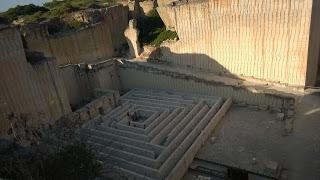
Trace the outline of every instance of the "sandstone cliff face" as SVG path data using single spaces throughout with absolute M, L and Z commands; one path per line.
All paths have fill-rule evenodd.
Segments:
M 38 127 L 43 124 L 48 125 L 66 114 L 70 112 L 70 108 L 67 95 L 64 88 L 60 74 L 55 65 L 52 61 L 46 61 L 32 65 L 27 62 L 19 30 L 9 28 L 0 30 L 0 75 L 1 79 L 0 84 L 0 135 L 9 135 L 8 133 L 10 128 L 17 128 L 17 123 L 22 121 L 25 127 L 30 126 Z
M 157 0 L 157 3 L 159 7 L 164 6 L 170 5 L 171 4 L 177 0 Z
M 320 38 L 315 32 L 319 32 L 320 28 L 319 23 L 314 20 L 314 17 L 319 17 L 318 13 L 320 10 L 318 0 L 301 0 L 297 1 L 277 0 L 263 0 L 259 1 L 245 0 L 209 0 L 196 3 L 187 3 L 183 5 L 158 7 L 159 14 L 168 28 L 176 30 L 180 40 L 173 44 L 166 44 L 162 51 L 162 59 L 177 64 L 210 70 L 219 73 L 232 74 L 238 76 L 247 76 L 269 81 L 301 86 L 310 85 L 314 84 L 316 75 L 319 52 L 319 46 Z
M 7 138 L 16 138 L 21 144 L 28 145 L 29 141 L 35 139 L 34 134 L 42 131 L 62 117 L 71 117 L 66 121 L 74 120 L 71 111 L 71 106 L 76 109 L 80 107 L 93 99 L 97 90 L 104 92 L 111 90 L 120 90 L 120 83 L 115 61 L 111 60 L 92 64 L 71 65 L 58 67 L 53 60 L 43 58 L 39 61 L 31 64 L 27 61 L 20 33 L 17 29 L 12 28 L 0 29 L 0 75 L 1 79 L 0 84 L 0 137 Z
M 57 64 L 75 64 L 83 62 L 91 62 L 99 60 L 104 60 L 119 55 L 121 47 L 126 43 L 123 33 L 127 26 L 128 20 L 128 8 L 121 5 L 110 7 L 105 11 L 104 20 L 88 28 L 80 30 L 79 31 L 62 35 L 52 36 L 48 34 L 47 30 L 40 27 L 38 30 L 34 29 L 26 29 L 24 33 L 24 37 L 27 48 L 31 51 L 43 53 L 45 57 L 53 57 L 57 60 Z

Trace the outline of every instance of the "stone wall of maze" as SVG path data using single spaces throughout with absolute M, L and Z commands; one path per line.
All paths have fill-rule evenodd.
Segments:
M 87 144 L 93 148 L 98 158 L 107 165 L 109 171 L 105 174 L 109 176 L 117 172 L 122 175 L 134 179 L 181 179 L 191 163 L 193 158 L 202 145 L 204 144 L 231 105 L 231 100 L 224 101 L 219 97 L 170 91 L 134 89 L 120 98 L 121 104 L 108 112 L 103 117 L 98 117 L 96 122 L 88 125 L 82 131 L 84 137 L 87 137 Z M 142 111 L 150 113 L 144 120 L 133 121 L 129 121 L 127 113 L 132 112 L 137 112 Z M 118 179 L 115 176 L 111 179 Z

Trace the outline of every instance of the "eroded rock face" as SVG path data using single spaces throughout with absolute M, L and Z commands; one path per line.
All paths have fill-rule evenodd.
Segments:
M 288 1 L 282 0 L 272 0 L 264 2 L 260 1 L 216 0 L 209 0 L 189 1 L 185 3 L 177 3 L 174 5 L 161 6 L 161 2 L 169 2 L 165 0 L 159 2 L 159 6 L 157 9 L 161 18 L 168 29 L 176 31 L 179 37 L 179 41 L 167 46 L 163 51 L 163 59 L 174 64 L 194 67 L 213 71 L 219 74 L 227 72 L 230 74 L 241 77 L 251 77 L 265 81 L 275 83 L 302 87 L 306 85 L 314 85 L 316 80 L 316 72 L 319 53 L 319 45 L 320 39 L 318 34 L 313 33 L 319 31 L 320 27 L 315 21 L 315 17 L 319 15 L 320 2 L 315 0 Z
M 72 20 L 80 22 L 89 23 L 93 24 L 98 22 L 103 21 L 104 17 L 105 12 L 106 14 L 106 9 L 104 8 L 100 8 L 102 9 L 89 9 L 78 11 L 72 13 L 66 18 L 64 19 L 67 21 L 72 21 Z
M 33 28 L 33 27 L 23 29 L 24 41 L 30 51 L 41 52 L 46 57 L 51 57 L 55 58 L 58 65 L 75 64 L 86 62 L 92 62 L 103 59 L 119 56 L 126 41 L 123 33 L 127 26 L 128 20 L 128 7 L 120 5 L 110 7 L 100 10 L 89 10 L 75 13 L 71 19 L 91 24 L 87 27 L 73 32 L 65 33 L 60 33 L 53 35 L 49 35 L 46 27 Z
M 129 56 L 132 57 L 139 57 L 140 51 L 140 45 L 138 39 L 139 34 L 139 30 L 137 28 L 137 21 L 134 19 L 129 21 L 129 25 L 127 29 L 126 29 L 124 33 L 128 43 L 129 47 Z

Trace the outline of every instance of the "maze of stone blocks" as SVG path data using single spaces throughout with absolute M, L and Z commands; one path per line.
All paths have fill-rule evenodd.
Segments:
M 231 100 L 224 101 L 222 98 L 202 95 L 154 90 L 134 89 L 121 97 L 119 106 L 110 110 L 103 116 L 99 117 L 99 123 L 85 127 L 83 132 L 87 138 L 86 142 L 94 151 L 96 155 L 105 165 L 110 170 L 109 175 L 116 179 L 123 177 L 131 179 L 181 179 L 187 170 L 195 155 L 200 148 L 205 142 L 231 105 Z M 136 112 L 137 117 L 133 122 L 127 115 L 128 112 L 132 114 Z

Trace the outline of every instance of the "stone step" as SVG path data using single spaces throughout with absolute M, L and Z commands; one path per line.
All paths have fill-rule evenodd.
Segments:
M 147 136 L 155 127 L 159 125 L 159 123 L 163 121 L 163 120 L 169 116 L 170 116 L 170 111 L 168 110 L 166 111 L 165 111 L 157 118 L 147 127 L 146 126 L 145 133 Z M 173 113 L 172 111 L 171 114 Z
M 153 107 L 166 108 L 173 109 L 177 108 L 181 108 L 186 107 L 182 105 L 180 106 L 179 104 L 179 106 L 168 104 L 170 103 L 166 104 L 165 104 L 153 101 L 154 102 L 141 100 L 137 99 L 137 100 L 130 99 L 130 103 L 134 105 L 141 105 L 149 107 Z M 147 108 L 146 110 L 148 110 Z
M 131 112 L 135 111 L 136 107 L 135 106 L 131 106 L 127 109 L 123 109 L 117 114 L 111 117 L 117 122 L 119 122 L 123 119 L 127 117 L 127 112 Z
M 168 134 L 167 133 L 167 137 L 164 143 L 163 142 L 164 146 L 166 146 L 171 142 L 173 138 L 175 138 L 180 131 L 190 122 L 205 105 L 205 101 L 203 100 L 202 100 L 195 106 L 192 109 L 186 116 L 183 120 L 179 122 L 175 128 Z
M 102 177 L 108 179 L 115 179 L 120 180 L 118 179 L 135 180 L 155 180 L 151 178 L 128 170 L 120 167 L 115 167 L 117 166 L 111 167 L 110 165 L 106 167 L 104 167 L 104 171 L 102 171 Z
M 105 120 L 108 119 L 115 119 L 115 118 L 120 116 L 127 112 L 130 109 L 134 108 L 134 106 L 130 104 L 125 104 L 127 105 L 121 106 L 116 107 L 113 111 L 110 112 L 106 115 L 101 118 Z
M 109 156 L 117 157 L 127 161 L 139 164 L 143 166 L 146 166 L 151 168 L 155 168 L 156 164 L 156 160 L 143 156 L 133 153 L 129 152 L 119 149 L 112 148 L 111 146 L 107 146 L 97 143 L 91 141 L 87 142 L 94 148 L 99 152 L 101 152 Z
M 97 158 L 108 164 L 112 165 L 110 166 L 120 167 L 128 170 L 141 175 L 143 176 L 147 176 L 148 178 L 159 179 L 160 175 L 158 170 L 144 166 L 140 164 L 128 161 L 124 159 L 119 157 L 111 156 L 102 152 L 100 152 L 96 154 Z
M 147 132 L 148 137 L 148 141 L 151 141 L 162 129 L 168 125 L 170 121 L 171 121 L 176 117 L 183 111 L 181 110 L 183 109 L 180 108 L 176 109 L 169 115 L 163 120 L 159 122 L 156 126 L 152 127 L 154 126 L 149 126 L 152 130 Z M 148 130 L 147 128 L 146 132 Z
M 187 125 L 189 126 L 184 129 L 189 129 L 189 127 L 191 131 L 186 130 L 179 134 L 178 139 L 180 135 L 184 137 L 183 141 L 178 148 L 171 152 L 170 156 L 167 159 L 160 169 L 161 174 L 165 177 L 168 175 L 171 170 L 175 165 L 181 158 L 182 156 L 190 147 L 201 132 L 201 131 L 205 129 L 206 126 L 213 117 L 217 111 L 218 111 L 221 106 L 222 102 L 221 103 L 217 103 L 212 107 L 210 109 L 199 122 L 193 122 Z
M 187 106 L 194 105 L 194 103 L 186 103 L 174 102 L 162 100 L 154 99 L 145 98 L 137 97 L 130 96 L 125 98 L 125 99 L 129 100 L 138 101 L 142 101 L 146 102 L 151 103 L 162 105 L 166 105 L 178 107 L 183 107 Z
M 185 130 L 180 133 L 179 134 L 177 138 L 183 137 L 183 140 L 179 147 L 178 147 L 173 151 L 171 151 L 171 153 L 164 164 L 162 165 L 160 169 L 160 173 L 163 177 L 167 177 L 167 176 L 175 165 L 181 158 L 186 151 L 188 150 L 195 140 L 199 135 L 206 127 L 209 122 L 213 117 L 216 112 L 217 112 L 221 105 L 222 104 L 216 104 L 215 106 L 211 107 L 209 111 L 208 110 L 206 114 L 201 114 L 203 115 L 200 121 L 196 122 L 189 123 L 187 127 L 183 129 L 188 129 L 190 130 Z M 165 151 L 162 153 L 165 153 L 166 149 Z
M 82 133 L 84 133 L 88 136 L 95 136 L 103 138 L 114 141 L 117 141 L 123 143 L 140 148 L 141 148 L 156 152 L 156 156 L 161 153 L 164 149 L 164 147 L 162 146 L 156 145 L 143 141 L 133 139 L 126 137 L 116 135 L 105 131 L 101 131 L 94 129 L 84 129 L 83 128 Z
M 148 119 L 143 122 L 143 124 L 147 127 L 152 123 L 153 123 L 155 119 L 148 118 Z M 161 115 L 163 113 L 159 113 L 158 111 L 159 115 L 157 117 Z
M 151 143 L 156 144 L 160 144 L 167 136 L 176 126 L 190 111 L 189 109 L 183 109 L 183 111 L 171 121 L 169 123 L 165 128 L 161 129 L 160 133 L 157 134 L 151 141 Z
M 118 129 L 131 132 L 139 134 L 144 134 L 145 132 L 145 130 L 140 128 L 136 128 L 128 125 L 129 124 L 125 124 L 120 122 L 121 123 L 116 123 L 111 126 L 114 127 Z
M 107 113 L 106 113 L 105 117 L 107 117 L 112 116 L 112 115 L 117 113 L 124 108 L 128 108 L 126 107 L 130 106 L 130 104 L 126 102 L 127 103 L 123 103 L 123 104 L 118 106 Z
M 112 127 L 115 127 L 121 130 L 127 131 L 139 134 L 147 135 L 154 127 L 155 126 L 157 126 L 162 120 L 168 116 L 170 111 L 168 110 L 166 110 L 159 115 L 159 116 L 154 119 L 150 125 L 146 126 L 146 129 L 143 129 L 130 126 L 129 125 L 122 122 L 118 123 L 114 123 Z
M 109 146 L 113 148 L 122 150 L 139 155 L 147 157 L 153 159 L 155 159 L 156 155 L 157 154 L 153 151 L 145 149 L 127 144 L 116 141 L 111 140 L 109 139 L 103 138 L 96 136 L 90 136 L 87 140 L 88 143 L 92 142 L 106 146 Z
M 137 100 L 143 100 L 149 102 L 156 102 L 164 104 L 168 104 L 176 106 L 187 106 L 194 105 L 195 103 L 194 101 L 190 101 L 178 100 L 171 100 L 168 98 L 164 99 L 166 98 L 158 97 L 158 98 L 155 96 L 141 95 L 134 95 L 136 94 L 129 96 L 124 99 L 132 100 L 130 99 Z
M 120 97 L 122 98 L 126 98 L 127 96 L 131 96 L 133 94 L 139 94 L 152 95 L 160 97 L 166 97 L 180 99 L 183 97 L 181 95 L 171 94 L 166 94 L 162 92 L 160 92 L 156 90 L 135 89 L 130 90 L 128 93 L 127 93 L 124 95 Z
M 204 99 L 211 104 L 213 104 L 217 101 L 219 97 L 207 95 L 208 94 L 195 94 L 186 92 L 174 91 L 155 90 L 136 89 L 135 89 L 128 95 L 137 94 L 141 94 L 157 96 L 162 97 L 169 97 L 181 99 L 188 100 L 193 100 L 196 102 L 198 102 Z
M 174 93 L 169 91 L 159 90 L 161 91 L 155 90 L 138 89 L 134 89 L 130 91 L 128 95 L 129 96 L 133 94 L 140 94 L 156 96 L 161 97 L 172 98 L 177 99 L 192 100 L 192 96 L 187 96 L 183 93 L 179 92 L 180 93 Z
M 150 110 L 163 109 L 167 109 L 172 110 L 178 107 L 160 105 L 159 104 L 147 103 L 143 101 L 135 101 L 129 100 L 131 101 L 127 100 L 121 100 L 122 103 L 129 102 L 136 107 L 144 107 L 145 110 L 149 110 L 152 111 Z
M 143 122 L 139 122 L 131 121 L 130 126 L 138 127 L 144 129 L 152 122 L 158 117 L 161 115 L 160 112 L 156 112 L 153 114 Z
M 183 146 L 182 142 L 184 141 L 187 135 L 191 132 L 195 125 L 196 124 L 203 118 L 208 111 L 209 109 L 207 105 L 206 105 L 202 107 L 202 108 L 192 120 L 187 125 L 187 126 L 182 129 L 180 129 L 180 131 L 177 135 L 157 158 L 157 167 L 160 168 L 160 167 L 167 159 L 171 154 L 171 153 L 175 151 L 175 149 L 179 147 L 179 146 Z M 192 140 L 190 140 L 191 142 L 192 144 Z
M 200 128 L 198 130 L 196 129 L 193 131 L 200 131 L 200 135 L 197 136 L 196 139 L 184 154 L 182 158 L 177 162 L 175 163 L 175 167 L 170 169 L 170 172 L 167 176 L 164 170 L 164 169 L 160 169 L 160 174 L 164 174 L 165 178 L 169 180 L 171 180 L 182 179 L 184 175 L 187 171 L 189 166 L 192 162 L 194 157 L 199 150 L 206 142 L 213 132 L 214 130 L 221 121 L 225 115 L 226 113 L 230 108 L 232 104 L 232 100 L 231 99 L 227 99 L 220 109 L 216 108 L 222 103 L 218 104 L 217 102 L 217 106 L 210 109 L 209 113 L 214 114 L 210 121 L 205 125 L 204 129 L 199 126 L 196 128 Z M 195 133 L 191 133 L 186 139 L 186 140 L 191 137 Z M 212 112 L 217 111 L 217 114 Z M 163 168 L 167 165 L 164 164 Z
M 144 94 L 136 93 L 129 96 L 134 97 L 138 97 L 151 99 L 162 100 L 172 102 L 170 101 L 175 102 L 180 102 L 184 104 L 194 104 L 197 102 L 194 100 L 185 100 L 180 97 L 179 98 L 175 98 L 164 96 L 159 96 L 151 94 Z
M 96 126 L 95 129 L 96 130 L 108 132 L 116 135 L 126 137 L 137 140 L 146 141 L 148 140 L 148 137 L 145 135 L 135 133 L 122 130 L 109 127 L 105 126 Z
M 134 106 L 138 109 L 143 109 L 151 111 L 163 111 L 168 109 L 169 108 L 154 107 L 147 106 L 141 105 L 136 105 Z M 124 103 L 126 103 L 130 102 L 130 100 L 120 100 Z

